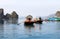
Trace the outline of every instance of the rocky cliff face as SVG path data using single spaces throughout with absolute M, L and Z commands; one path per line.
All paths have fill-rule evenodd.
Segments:
M 60 11 L 57 11 L 56 14 L 57 17 L 60 17 Z
M 0 24 L 4 24 L 4 20 L 8 23 L 13 23 L 14 24 L 18 23 L 18 14 L 14 11 L 10 14 L 6 13 L 8 14 L 4 15 L 4 9 L 0 8 Z
M 4 13 L 4 9 L 1 8 L 0 11 L 0 19 L 3 19 Z
M 18 15 L 14 10 L 11 15 L 11 18 L 18 18 Z
M 7 19 L 18 19 L 18 14 L 14 11 L 13 10 L 12 14 L 8 14 L 8 12 L 5 17 Z
M 7 13 L 5 17 L 6 19 L 10 19 L 11 17 L 11 15 Z

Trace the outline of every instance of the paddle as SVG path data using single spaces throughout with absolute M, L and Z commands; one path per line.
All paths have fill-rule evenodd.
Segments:
M 16 25 L 22 24 L 20 23 L 24 23 L 24 21 L 21 22 Z

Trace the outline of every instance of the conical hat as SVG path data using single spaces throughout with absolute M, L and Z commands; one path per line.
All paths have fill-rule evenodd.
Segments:
M 29 15 L 25 18 L 32 18 L 30 19 L 34 18 L 30 15 Z

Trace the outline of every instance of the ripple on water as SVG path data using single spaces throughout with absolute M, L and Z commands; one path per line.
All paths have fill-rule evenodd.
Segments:
M 0 39 L 60 39 L 60 22 L 55 22 L 57 23 L 53 22 L 46 22 L 42 24 L 35 24 L 34 27 L 30 26 L 32 27 L 26 26 L 24 26 L 23 23 L 19 25 L 15 24 L 5 24 L 0 26 Z

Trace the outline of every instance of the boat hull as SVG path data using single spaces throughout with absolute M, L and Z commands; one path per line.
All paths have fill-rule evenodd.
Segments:
M 34 22 L 37 23 L 42 24 L 43 21 L 38 21 Z
M 33 25 L 35 23 L 33 22 L 24 22 L 24 25 Z

